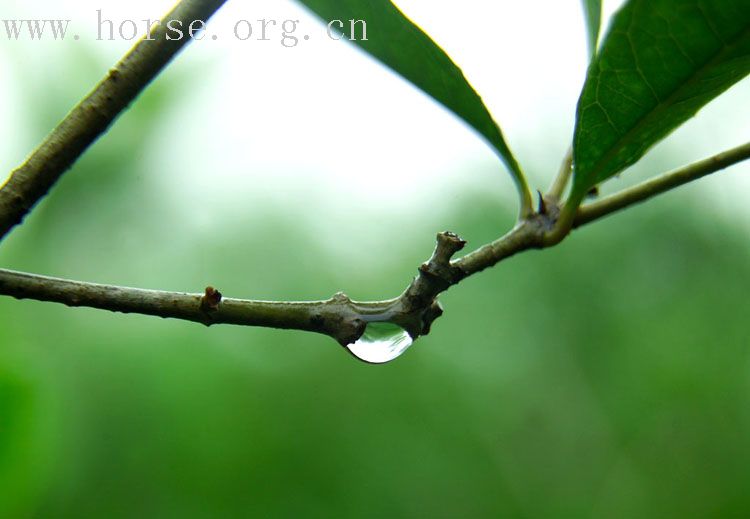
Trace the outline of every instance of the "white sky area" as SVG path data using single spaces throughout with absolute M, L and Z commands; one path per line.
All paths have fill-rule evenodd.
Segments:
M 489 147 L 475 133 L 444 109 L 348 43 L 328 40 L 323 25 L 292 0 L 230 0 L 209 26 L 208 34 L 218 34 L 219 40 L 195 42 L 179 58 L 175 72 L 186 82 L 179 101 L 159 116 L 163 132 L 142 154 L 143 170 L 153 172 L 153 183 L 172 204 L 175 216 L 204 231 L 224 225 L 232 212 L 208 214 L 191 210 L 209 199 L 251 212 L 255 206 L 282 213 L 303 207 L 306 221 L 312 226 L 336 225 L 352 231 L 386 221 L 420 221 L 433 232 L 429 215 L 471 200 L 477 193 L 498 199 L 498 207 L 516 205 L 511 179 Z M 587 65 L 585 33 L 579 1 L 400 0 L 396 3 L 449 53 L 483 97 L 536 188 L 546 189 L 572 136 L 575 106 Z M 95 42 L 98 8 L 111 20 L 158 18 L 170 8 L 172 0 L 133 0 L 126 2 L 3 0 L 0 18 L 70 18 L 80 41 L 36 43 L 38 52 L 26 41 L 23 57 L 39 63 L 39 81 L 49 81 L 43 66 L 58 57 L 68 59 L 82 46 L 102 57 L 102 63 L 113 63 L 131 46 L 131 42 Z M 673 168 L 749 140 L 750 122 L 747 111 L 750 84 L 745 80 L 649 154 L 640 169 L 625 175 L 618 186 L 651 173 L 649 163 Z M 23 157 L 13 144 L 21 136 L 29 138 L 18 93 L 28 79 L 3 73 L 0 85 L 0 167 L 9 172 Z M 718 201 L 726 215 L 741 213 L 750 225 L 747 197 L 750 192 L 750 168 L 745 164 L 706 183 L 707 200 Z M 269 34 L 271 41 L 237 41 L 231 34 L 236 20 L 300 19 L 297 35 L 311 35 L 295 48 L 283 48 L 279 32 Z M 0 41 L 0 71 L 10 70 L 18 46 L 2 37 Z M 621 1 L 604 2 L 609 16 Z

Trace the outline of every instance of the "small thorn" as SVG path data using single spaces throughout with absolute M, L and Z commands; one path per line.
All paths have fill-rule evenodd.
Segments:
M 544 215 L 548 214 L 548 210 L 546 202 L 543 195 L 542 195 L 541 191 L 537 191 L 538 195 L 538 210 L 539 214 Z

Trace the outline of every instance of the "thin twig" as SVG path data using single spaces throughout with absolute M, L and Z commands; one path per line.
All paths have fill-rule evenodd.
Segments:
M 227 0 L 182 0 L 151 33 L 151 39 L 143 39 L 120 61 L 88 96 L 76 106 L 19 168 L 15 170 L 0 190 L 0 241 L 14 226 L 18 225 L 39 200 L 44 197 L 56 182 L 77 160 L 109 127 L 117 117 L 147 86 L 184 46 L 190 41 L 189 37 L 171 40 L 167 39 L 167 21 L 180 21 L 186 28 L 195 20 L 207 21 Z
M 463 277 L 463 272 L 450 264 L 451 257 L 464 246 L 465 242 L 452 233 L 440 233 L 437 238 L 437 246 L 432 256 L 420 269 L 419 274 L 400 297 L 390 300 L 371 302 L 355 302 L 340 292 L 328 300 L 304 302 L 281 302 L 259 301 L 224 298 L 215 288 L 209 287 L 201 294 L 148 290 L 75 281 L 0 269 L 0 294 L 17 298 L 59 303 L 72 307 L 87 307 L 122 313 L 132 313 L 191 321 L 209 326 L 215 324 L 231 324 L 311 331 L 331 336 L 343 345 L 355 342 L 362 334 L 368 322 L 385 321 L 401 325 L 413 338 L 429 333 L 431 323 L 443 313 L 436 299 L 438 295 Z
M 643 182 L 620 192 L 583 206 L 579 209 L 574 221 L 574 227 L 578 227 L 601 218 L 625 208 L 647 200 L 657 195 L 724 169 L 734 164 L 750 158 L 750 142 L 706 159 L 664 174 Z
M 366 308 L 354 308 L 346 298 L 338 295 L 327 301 L 297 303 L 293 302 L 273 302 L 241 300 L 224 298 L 212 287 L 207 288 L 205 294 L 194 294 L 149 290 L 81 282 L 23 273 L 0 269 L 0 292 L 18 299 L 31 299 L 61 303 L 71 307 L 87 307 L 123 313 L 132 313 L 191 321 L 207 325 L 218 324 L 233 324 L 301 330 L 324 333 L 346 342 L 353 342 L 360 334 L 362 325 L 348 318 L 363 313 L 368 313 Z

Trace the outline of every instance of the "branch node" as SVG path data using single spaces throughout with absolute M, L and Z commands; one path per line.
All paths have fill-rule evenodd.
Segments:
M 455 233 L 448 231 L 436 234 L 437 246 L 432 258 L 434 260 L 449 264 L 451 257 L 464 248 L 467 242 L 461 238 Z
M 442 232 L 437 235 L 437 242 L 436 247 L 430 259 L 419 267 L 420 273 L 440 280 L 446 285 L 443 290 L 461 279 L 463 272 L 458 268 L 451 265 L 451 259 L 456 253 L 464 248 L 467 242 L 454 233 L 450 232 Z
M 360 317 L 355 317 L 348 319 L 343 319 L 333 330 L 333 337 L 343 346 L 347 346 L 354 343 L 361 338 L 365 331 L 368 323 Z
M 223 297 L 221 293 L 213 287 L 210 286 L 205 289 L 205 292 L 200 301 L 200 307 L 201 311 L 207 314 L 210 314 L 219 310 L 219 307 Z
M 433 302 L 424 312 L 422 316 L 422 326 L 421 335 L 426 335 L 430 333 L 431 327 L 435 320 L 443 315 L 444 311 L 441 304 L 437 301 L 433 301 Z
M 337 303 L 348 304 L 352 302 L 350 298 L 343 292 L 337 292 L 337 293 L 333 295 L 331 301 Z

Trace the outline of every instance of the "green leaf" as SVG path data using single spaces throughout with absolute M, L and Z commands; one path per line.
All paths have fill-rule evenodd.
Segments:
M 585 15 L 585 19 L 588 33 L 589 53 L 592 58 L 596 53 L 600 31 L 602 4 L 601 0 L 582 0 Z
M 578 106 L 574 145 L 575 178 L 573 196 L 580 199 L 590 187 L 613 176 L 640 159 L 648 149 L 690 118 L 707 103 L 750 73 L 750 3 L 746 0 L 630 0 L 616 15 L 605 40 L 589 71 Z
M 342 22 L 342 26 L 335 24 L 333 28 L 341 31 L 346 38 L 352 38 L 351 20 L 365 20 L 367 29 L 367 41 L 362 40 L 362 24 L 354 26 L 354 42 L 371 55 L 442 104 L 479 132 L 495 149 L 510 170 L 522 193 L 528 192 L 521 168 L 507 145 L 500 129 L 479 96 L 453 61 L 430 37 L 411 21 L 390 0 L 299 0 L 328 23 L 337 20 Z

